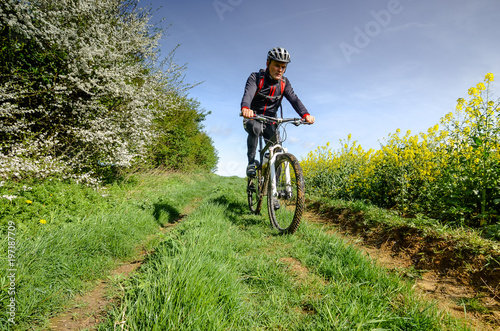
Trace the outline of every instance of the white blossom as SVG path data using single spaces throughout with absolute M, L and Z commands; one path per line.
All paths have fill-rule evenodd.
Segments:
M 157 134 L 151 128 L 157 109 L 164 110 L 175 106 L 169 92 L 183 94 L 191 86 L 182 84 L 182 73 L 186 67 L 174 64 L 171 56 L 158 64 L 157 54 L 161 33 L 153 33 L 148 9 L 125 10 L 135 4 L 136 0 L 2 0 L 0 7 L 0 24 L 8 27 L 11 35 L 11 48 L 21 48 L 20 39 L 45 57 L 36 71 L 26 73 L 25 69 L 10 66 L 11 70 L 0 74 L 0 179 L 32 176 L 45 177 L 55 174 L 80 174 L 82 181 L 91 180 L 93 168 L 99 164 L 127 167 L 143 157 L 147 146 Z M 36 60 L 28 58 L 27 62 Z
M 1 197 L 10 201 L 12 201 L 14 199 L 18 198 L 17 196 L 9 195 L 4 195 Z

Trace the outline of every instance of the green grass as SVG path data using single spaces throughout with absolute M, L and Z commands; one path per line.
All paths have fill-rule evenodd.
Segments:
M 101 191 L 71 183 L 56 181 L 9 184 L 0 187 L 0 196 L 18 197 L 0 199 L 1 227 L 0 253 L 3 261 L 7 260 L 7 232 L 10 221 L 16 226 L 16 328 L 7 323 L 6 304 L 10 298 L 7 273 L 0 274 L 1 293 L 0 329 L 42 330 L 47 328 L 49 318 L 63 311 L 75 296 L 91 289 L 97 280 L 106 278 L 111 270 L 121 261 L 136 258 L 140 247 L 154 251 L 134 276 L 125 280 L 114 280 L 116 304 L 108 309 L 108 321 L 97 327 L 101 330 L 113 330 L 119 324 L 130 330 L 423 330 L 464 330 L 460 323 L 437 311 L 433 304 L 420 301 L 411 289 L 412 284 L 404 282 L 397 275 L 379 267 L 337 236 L 329 234 L 319 225 L 303 223 L 295 235 L 283 236 L 271 229 L 266 215 L 258 216 L 249 214 L 246 203 L 245 180 L 198 174 L 137 174 L 120 183 L 108 186 Z M 159 226 L 178 221 L 187 207 L 191 213 L 168 232 L 159 232 Z
M 333 235 L 328 234 L 318 225 L 303 223 L 295 235 L 283 237 L 269 227 L 267 217 L 251 215 L 247 212 L 244 181 L 236 178 L 218 178 L 198 209 L 168 233 L 138 273 L 123 284 L 123 290 L 119 292 L 120 304 L 111 311 L 108 322 L 99 327 L 103 330 L 111 330 L 116 323 L 123 323 L 128 330 L 397 330 L 466 330 L 461 324 L 436 310 L 433 304 L 420 301 L 412 290 L 412 284 L 402 281 L 397 275 L 377 266 L 350 245 Z
M 0 199 L 0 222 L 2 235 L 0 239 L 0 255 L 2 259 L 2 271 L 8 268 L 8 225 L 14 225 L 15 240 L 15 289 L 16 309 L 15 313 L 16 329 L 23 330 L 38 324 L 42 330 L 49 317 L 63 310 L 75 295 L 82 293 L 92 287 L 96 280 L 105 278 L 109 271 L 120 261 L 127 260 L 137 255 L 137 247 L 153 234 L 157 233 L 160 225 L 175 221 L 187 204 L 210 189 L 213 176 L 191 175 L 172 175 L 150 174 L 130 177 L 127 181 L 97 190 L 73 183 L 55 180 L 41 182 L 5 183 L 0 189 L 0 196 L 9 196 L 11 200 L 4 198 Z M 8 329 L 13 326 L 8 321 L 7 304 L 13 296 L 9 294 L 10 282 L 7 271 L 0 274 L 0 329 Z

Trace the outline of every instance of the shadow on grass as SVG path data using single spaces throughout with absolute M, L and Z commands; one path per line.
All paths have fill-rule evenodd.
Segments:
M 225 213 L 228 218 L 233 224 L 243 226 L 251 226 L 259 224 L 262 224 L 262 216 L 253 214 L 250 211 L 247 204 L 242 202 L 229 199 L 227 196 L 220 196 L 211 200 L 214 203 L 226 207 Z
M 165 203 L 156 203 L 152 205 L 154 209 L 153 215 L 156 220 L 160 225 L 173 224 L 179 221 L 183 216 L 178 209 L 169 204 Z

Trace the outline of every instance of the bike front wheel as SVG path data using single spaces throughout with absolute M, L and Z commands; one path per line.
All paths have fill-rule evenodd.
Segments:
M 292 234 L 296 231 L 301 221 L 302 215 L 305 208 L 305 186 L 302 171 L 299 163 L 294 155 L 287 153 L 277 155 L 275 163 L 275 180 L 269 177 L 268 186 L 268 210 L 269 216 L 272 226 L 282 233 Z

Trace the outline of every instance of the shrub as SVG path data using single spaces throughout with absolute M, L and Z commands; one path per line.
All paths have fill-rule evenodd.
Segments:
M 148 160 L 155 167 L 163 167 L 176 170 L 198 168 L 206 170 L 215 170 L 218 159 L 216 150 L 214 149 L 212 140 L 203 131 L 203 125 L 201 124 L 210 113 L 200 109 L 200 103 L 185 96 L 175 95 L 177 106 L 163 112 L 159 112 L 155 118 L 153 128 L 157 132 L 157 136 L 150 146 Z

